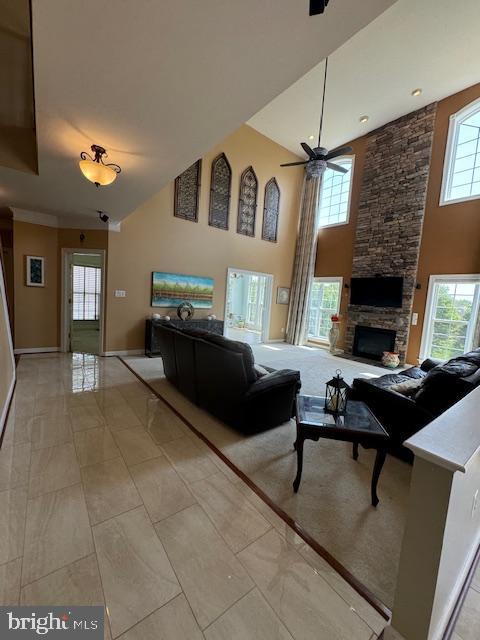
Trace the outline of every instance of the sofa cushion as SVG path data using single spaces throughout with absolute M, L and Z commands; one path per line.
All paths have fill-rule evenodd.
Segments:
M 255 370 L 254 356 L 250 345 L 242 342 L 231 340 L 223 336 L 209 332 L 207 332 L 209 336 L 204 337 L 205 340 L 223 348 L 229 350 L 242 354 L 247 379 L 250 384 L 257 380 L 258 376 Z
M 453 359 L 444 364 L 436 366 L 427 373 L 420 389 L 415 396 L 415 401 L 421 406 L 434 414 L 438 415 L 460 400 L 475 387 L 480 384 L 480 349 L 473 351 Z

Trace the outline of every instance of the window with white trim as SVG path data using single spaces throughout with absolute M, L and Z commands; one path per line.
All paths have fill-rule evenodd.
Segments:
M 318 223 L 319 227 L 324 227 L 333 225 L 344 224 L 348 222 L 350 205 L 354 160 L 354 156 L 350 156 L 331 161 L 347 169 L 347 173 L 343 173 L 327 168 L 323 175 L 320 188 L 319 201 L 319 218 Z
M 421 352 L 423 357 L 430 357 L 445 360 L 461 355 L 475 347 L 475 338 L 477 331 L 480 294 L 480 276 L 431 276 L 430 281 L 424 330 L 423 335 Z
M 328 278 L 314 278 L 311 285 L 309 300 L 307 331 L 308 338 L 316 340 L 327 341 L 329 331 L 331 327 L 331 316 L 339 313 L 342 285 L 342 277 L 330 277 Z
M 101 269 L 96 267 L 73 265 L 73 320 L 98 320 L 100 312 L 101 274 Z
M 455 202 L 480 198 L 480 99 L 450 117 L 450 122 L 444 170 L 441 200 L 440 204 L 447 204 Z

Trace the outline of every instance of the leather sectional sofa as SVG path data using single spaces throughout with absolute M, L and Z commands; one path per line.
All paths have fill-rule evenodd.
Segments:
M 156 330 L 166 378 L 191 401 L 226 423 L 244 432 L 253 432 L 275 427 L 290 419 L 295 412 L 295 398 L 300 388 L 300 372 L 288 369 L 276 370 L 256 366 L 250 345 L 230 340 L 202 329 L 189 329 L 187 320 L 185 328 L 179 328 L 167 323 Z
M 390 435 L 392 440 L 391 452 L 410 461 L 414 455 L 402 445 L 403 442 L 461 399 L 480 384 L 480 347 L 473 351 L 443 363 L 428 359 L 419 367 L 413 367 L 399 373 L 393 373 L 371 379 L 354 379 L 352 389 L 352 397 L 364 401 L 376 415 Z

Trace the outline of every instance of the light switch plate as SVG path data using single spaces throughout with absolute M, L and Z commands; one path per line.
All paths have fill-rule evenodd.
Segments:
M 412 313 L 412 317 L 411 324 L 415 326 L 418 322 L 418 313 Z
M 114 295 L 114 296 L 118 298 L 122 298 L 126 297 L 126 291 L 124 290 L 115 290 Z

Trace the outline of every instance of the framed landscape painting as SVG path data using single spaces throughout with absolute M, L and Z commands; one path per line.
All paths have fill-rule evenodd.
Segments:
M 194 308 L 207 309 L 213 307 L 213 294 L 214 280 L 211 278 L 192 275 L 186 275 L 162 272 L 152 272 L 152 282 L 151 307 L 165 307 L 174 308 L 185 301 L 191 303 Z
M 45 287 L 45 258 L 36 256 L 26 256 L 26 286 Z

